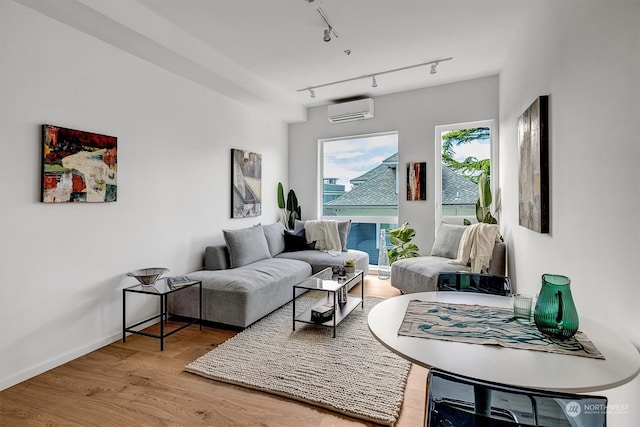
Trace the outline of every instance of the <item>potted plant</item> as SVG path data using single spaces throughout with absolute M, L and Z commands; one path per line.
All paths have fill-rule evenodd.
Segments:
M 390 242 L 392 246 L 388 252 L 389 262 L 392 263 L 399 259 L 415 257 L 421 256 L 418 254 L 419 248 L 413 243 L 411 241 L 415 235 L 415 230 L 409 226 L 407 221 L 398 228 L 389 230 L 390 236 Z
M 492 196 L 490 182 L 485 172 L 482 172 L 478 179 L 478 183 L 479 197 L 476 204 L 476 216 L 478 223 L 497 224 L 497 220 L 491 212 L 490 207 L 492 203 Z M 465 218 L 464 224 L 469 226 L 471 222 Z
M 353 259 L 348 259 L 343 262 L 343 266 L 345 270 L 346 273 L 354 273 L 355 271 L 355 260 Z
M 278 183 L 277 194 L 278 206 L 281 210 L 282 221 L 287 229 L 292 230 L 294 229 L 296 220 L 301 220 L 301 207 L 298 205 L 298 201 L 295 193 L 293 189 L 289 190 L 289 191 L 285 202 L 284 191 L 282 183 Z

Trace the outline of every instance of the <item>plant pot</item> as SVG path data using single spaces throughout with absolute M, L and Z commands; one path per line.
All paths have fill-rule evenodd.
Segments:
M 344 269 L 347 274 L 356 272 L 355 271 L 355 266 L 345 266 Z

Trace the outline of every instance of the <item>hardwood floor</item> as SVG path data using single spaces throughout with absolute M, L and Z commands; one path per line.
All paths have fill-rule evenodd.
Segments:
M 327 427 L 375 425 L 316 407 L 276 396 L 214 381 L 183 372 L 185 365 L 234 335 L 237 331 L 206 327 L 201 331 L 194 325 L 165 339 L 165 350 L 160 353 L 158 340 L 136 335 L 128 336 L 126 344 L 119 341 L 0 392 L 0 426 L 173 426 L 308 426 Z M 413 365 L 406 388 L 404 401 L 397 427 L 420 426 L 423 421 L 426 375 L 426 369 Z M 387 282 L 370 275 L 365 278 L 365 294 L 385 298 L 400 294 Z

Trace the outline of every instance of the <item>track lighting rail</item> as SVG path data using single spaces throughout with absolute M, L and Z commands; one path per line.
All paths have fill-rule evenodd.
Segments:
M 314 85 L 303 88 L 297 90 L 297 92 L 309 91 L 312 98 L 314 98 L 315 94 L 314 90 L 320 88 L 344 83 L 362 79 L 372 79 L 372 87 L 377 87 L 376 77 L 382 75 L 430 65 L 431 67 L 430 74 L 435 74 L 438 64 L 442 62 L 453 60 L 453 57 L 444 58 L 407 66 L 391 69 L 350 78 L 330 82 L 317 85 Z

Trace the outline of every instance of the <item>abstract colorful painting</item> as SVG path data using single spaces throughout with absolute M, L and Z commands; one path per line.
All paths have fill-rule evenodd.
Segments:
M 231 149 L 232 171 L 232 198 L 231 202 L 232 208 L 231 218 L 240 218 L 257 216 L 261 215 L 261 183 L 262 167 L 261 154 L 254 153 L 242 150 Z
M 519 225 L 540 233 L 549 233 L 549 202 L 548 139 L 548 96 L 539 96 L 519 118 L 518 124 L 519 176 Z
M 117 198 L 117 137 L 103 135 L 49 125 L 42 125 L 43 149 L 42 192 L 42 202 L 49 203 L 82 202 L 114 202 Z
M 426 162 L 419 163 L 408 163 L 407 172 L 407 200 L 411 201 L 422 200 L 426 200 Z

